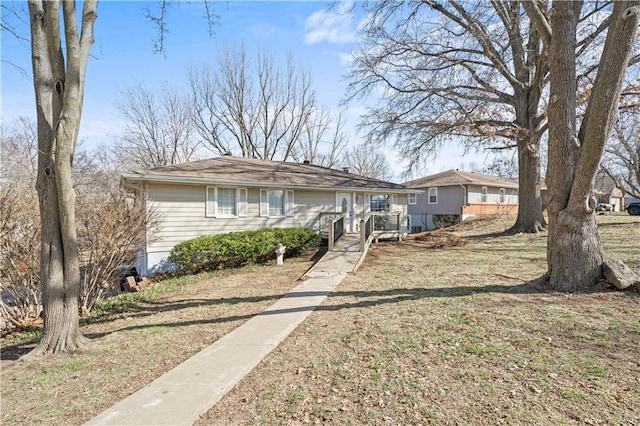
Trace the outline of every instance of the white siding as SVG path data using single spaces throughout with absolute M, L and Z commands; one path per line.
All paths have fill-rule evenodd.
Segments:
M 505 195 L 503 203 L 500 202 L 500 188 L 489 186 L 487 188 L 487 198 L 485 203 L 489 204 L 504 204 L 513 205 L 518 204 L 518 190 L 511 188 L 505 188 Z M 481 203 L 481 186 L 469 185 L 468 188 L 468 204 L 474 204 Z
M 247 193 L 248 199 L 246 217 L 223 218 L 205 217 L 206 186 L 150 183 L 148 188 L 147 205 L 150 210 L 155 212 L 155 221 L 149 230 L 146 250 L 147 258 L 147 273 L 156 269 L 158 265 L 168 254 L 176 243 L 205 235 L 211 235 L 238 231 L 290 227 L 303 227 L 317 230 L 319 213 L 323 211 L 334 211 L 335 192 L 293 190 L 294 202 L 287 213 L 293 213 L 293 216 L 272 218 L 260 217 L 260 188 L 248 188 Z

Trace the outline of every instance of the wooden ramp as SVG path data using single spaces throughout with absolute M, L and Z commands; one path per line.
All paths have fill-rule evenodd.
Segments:
M 346 233 L 334 246 L 334 251 L 343 252 L 360 252 L 360 235 L 357 233 Z
M 359 234 L 345 234 L 336 244 L 333 251 L 329 251 L 304 275 L 306 277 L 329 276 L 335 274 L 344 274 L 354 272 L 360 265 L 366 256 L 366 252 L 360 252 L 360 243 Z

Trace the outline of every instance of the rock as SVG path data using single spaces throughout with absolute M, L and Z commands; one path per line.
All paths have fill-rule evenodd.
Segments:
M 620 260 L 606 260 L 602 265 L 604 276 L 608 282 L 615 286 L 618 289 L 623 290 L 635 284 L 637 288 L 640 288 L 640 278 Z
M 142 277 L 142 279 L 138 282 L 137 283 L 138 290 L 145 290 L 151 287 L 152 286 L 152 282 L 146 277 Z

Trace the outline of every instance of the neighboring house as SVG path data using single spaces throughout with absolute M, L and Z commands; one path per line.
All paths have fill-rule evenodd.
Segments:
M 613 211 L 619 212 L 624 210 L 624 194 L 622 190 L 618 185 L 614 179 L 602 171 L 598 171 L 594 182 L 593 193 L 598 203 L 609 204 L 613 206 Z
M 166 259 L 175 244 L 203 235 L 270 228 L 302 227 L 320 231 L 320 212 L 346 212 L 345 228 L 346 232 L 358 232 L 360 219 L 373 210 L 399 213 L 400 235 L 406 234 L 407 194 L 415 192 L 402 185 L 363 177 L 346 172 L 304 163 L 277 162 L 227 156 L 217 158 L 127 173 L 122 176 L 122 188 L 145 197 L 147 210 L 154 213 L 155 219 L 147 231 L 146 241 L 141 245 L 142 257 L 137 270 L 145 276 L 168 268 Z
M 517 213 L 518 197 L 518 184 L 517 179 L 508 179 L 476 173 L 450 170 L 407 182 L 404 185 L 410 188 L 419 189 L 424 192 L 416 195 L 409 195 L 408 204 L 411 232 L 418 232 L 444 226 L 458 222 L 472 216 L 495 214 L 513 214 Z

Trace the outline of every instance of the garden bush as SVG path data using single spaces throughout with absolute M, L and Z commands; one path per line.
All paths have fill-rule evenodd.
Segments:
M 246 231 L 200 237 L 179 243 L 171 251 L 169 260 L 175 267 L 177 273 L 195 273 L 208 270 L 237 267 L 252 263 L 260 264 L 274 261 L 276 245 L 280 243 L 286 247 L 285 257 L 300 256 L 306 249 L 319 245 L 319 236 L 312 230 L 301 228 L 284 228 L 253 231 Z

